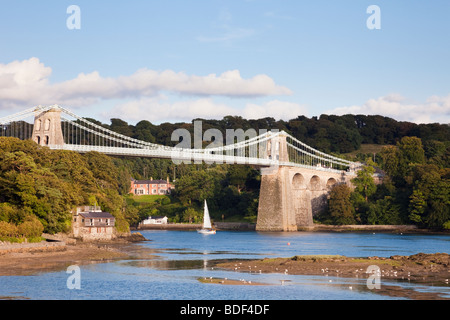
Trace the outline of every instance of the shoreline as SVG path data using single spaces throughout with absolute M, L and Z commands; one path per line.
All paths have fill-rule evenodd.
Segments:
M 315 224 L 311 226 L 299 227 L 297 231 L 286 232 L 288 233 L 297 232 L 323 232 L 342 233 L 351 232 L 355 233 L 374 232 L 387 233 L 410 234 L 441 234 L 448 235 L 450 234 L 450 230 L 443 230 L 421 229 L 414 225 L 331 225 Z M 194 231 L 202 228 L 202 224 L 187 224 L 176 223 L 172 224 L 159 224 L 140 226 L 136 228 L 132 228 L 133 231 L 160 230 L 179 231 Z M 282 231 L 256 231 L 256 224 L 244 222 L 218 222 L 214 224 L 218 231 L 241 231 L 272 232 L 284 232 Z
M 25 276 L 39 273 L 57 271 L 64 269 L 71 265 L 82 265 L 94 263 L 102 263 L 130 258 L 131 254 L 127 253 L 125 249 L 130 244 L 142 241 L 149 241 L 141 235 L 135 233 L 127 236 L 121 236 L 114 240 L 101 242 L 78 242 L 73 239 L 65 238 L 66 241 L 55 240 L 49 241 L 43 241 L 39 243 L 28 243 L 16 244 L 4 243 L 0 244 L 0 276 Z
M 58 271 L 66 269 L 69 265 L 83 265 L 95 263 L 101 263 L 129 258 L 130 256 L 120 248 L 127 245 L 123 243 L 117 244 L 94 244 L 84 243 L 86 244 L 67 245 L 55 247 L 49 247 L 46 249 L 37 249 L 29 251 L 19 250 L 8 252 L 0 252 L 0 276 L 27 276 L 39 273 Z

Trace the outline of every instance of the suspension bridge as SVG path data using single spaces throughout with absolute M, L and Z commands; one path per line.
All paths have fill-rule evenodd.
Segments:
M 286 132 L 269 131 L 256 136 L 243 138 L 232 144 L 214 146 L 215 142 L 206 148 L 185 148 L 166 146 L 139 140 L 120 134 L 77 115 L 65 108 L 55 105 L 34 107 L 12 115 L 0 118 L 0 137 L 13 137 L 25 140 L 31 139 L 40 145 L 55 150 L 67 150 L 83 153 L 94 151 L 113 156 L 146 157 L 153 158 L 170 159 L 177 163 L 182 161 L 186 163 L 221 163 L 247 165 L 261 168 L 262 174 L 257 230 L 266 231 L 296 231 L 298 226 L 312 226 L 312 216 L 326 205 L 326 197 L 333 185 L 337 183 L 345 183 L 349 184 L 359 166 L 358 164 L 317 150 L 305 144 Z

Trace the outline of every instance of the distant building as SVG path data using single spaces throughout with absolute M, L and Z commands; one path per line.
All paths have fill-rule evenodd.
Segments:
M 72 231 L 74 237 L 81 239 L 84 241 L 109 240 L 115 238 L 115 217 L 107 212 L 103 212 L 98 206 L 83 206 L 75 208 L 77 210 L 73 210 Z
M 139 180 L 131 179 L 131 185 L 130 192 L 134 195 L 165 195 L 170 194 L 173 189 L 174 191 L 174 186 L 170 183 L 169 178 L 166 180 Z
M 145 226 L 146 225 L 164 224 L 168 224 L 168 218 L 165 216 L 156 216 L 154 217 L 150 217 L 147 219 L 141 222 L 141 225 Z

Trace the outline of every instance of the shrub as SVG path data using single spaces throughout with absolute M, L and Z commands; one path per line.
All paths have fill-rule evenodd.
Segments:
M 26 238 L 36 238 L 41 236 L 44 229 L 44 227 L 40 221 L 34 216 L 29 216 L 22 224 L 18 225 L 18 233 L 22 236 Z
M 18 237 L 19 233 L 17 226 L 13 224 L 4 221 L 0 221 L 0 238 L 13 238 Z

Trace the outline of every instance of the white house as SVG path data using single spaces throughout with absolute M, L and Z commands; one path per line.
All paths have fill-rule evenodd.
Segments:
M 147 219 L 143 221 L 142 220 L 142 225 L 148 225 L 163 224 L 167 224 L 168 222 L 168 218 L 165 216 L 158 216 L 154 217 L 150 217 Z

